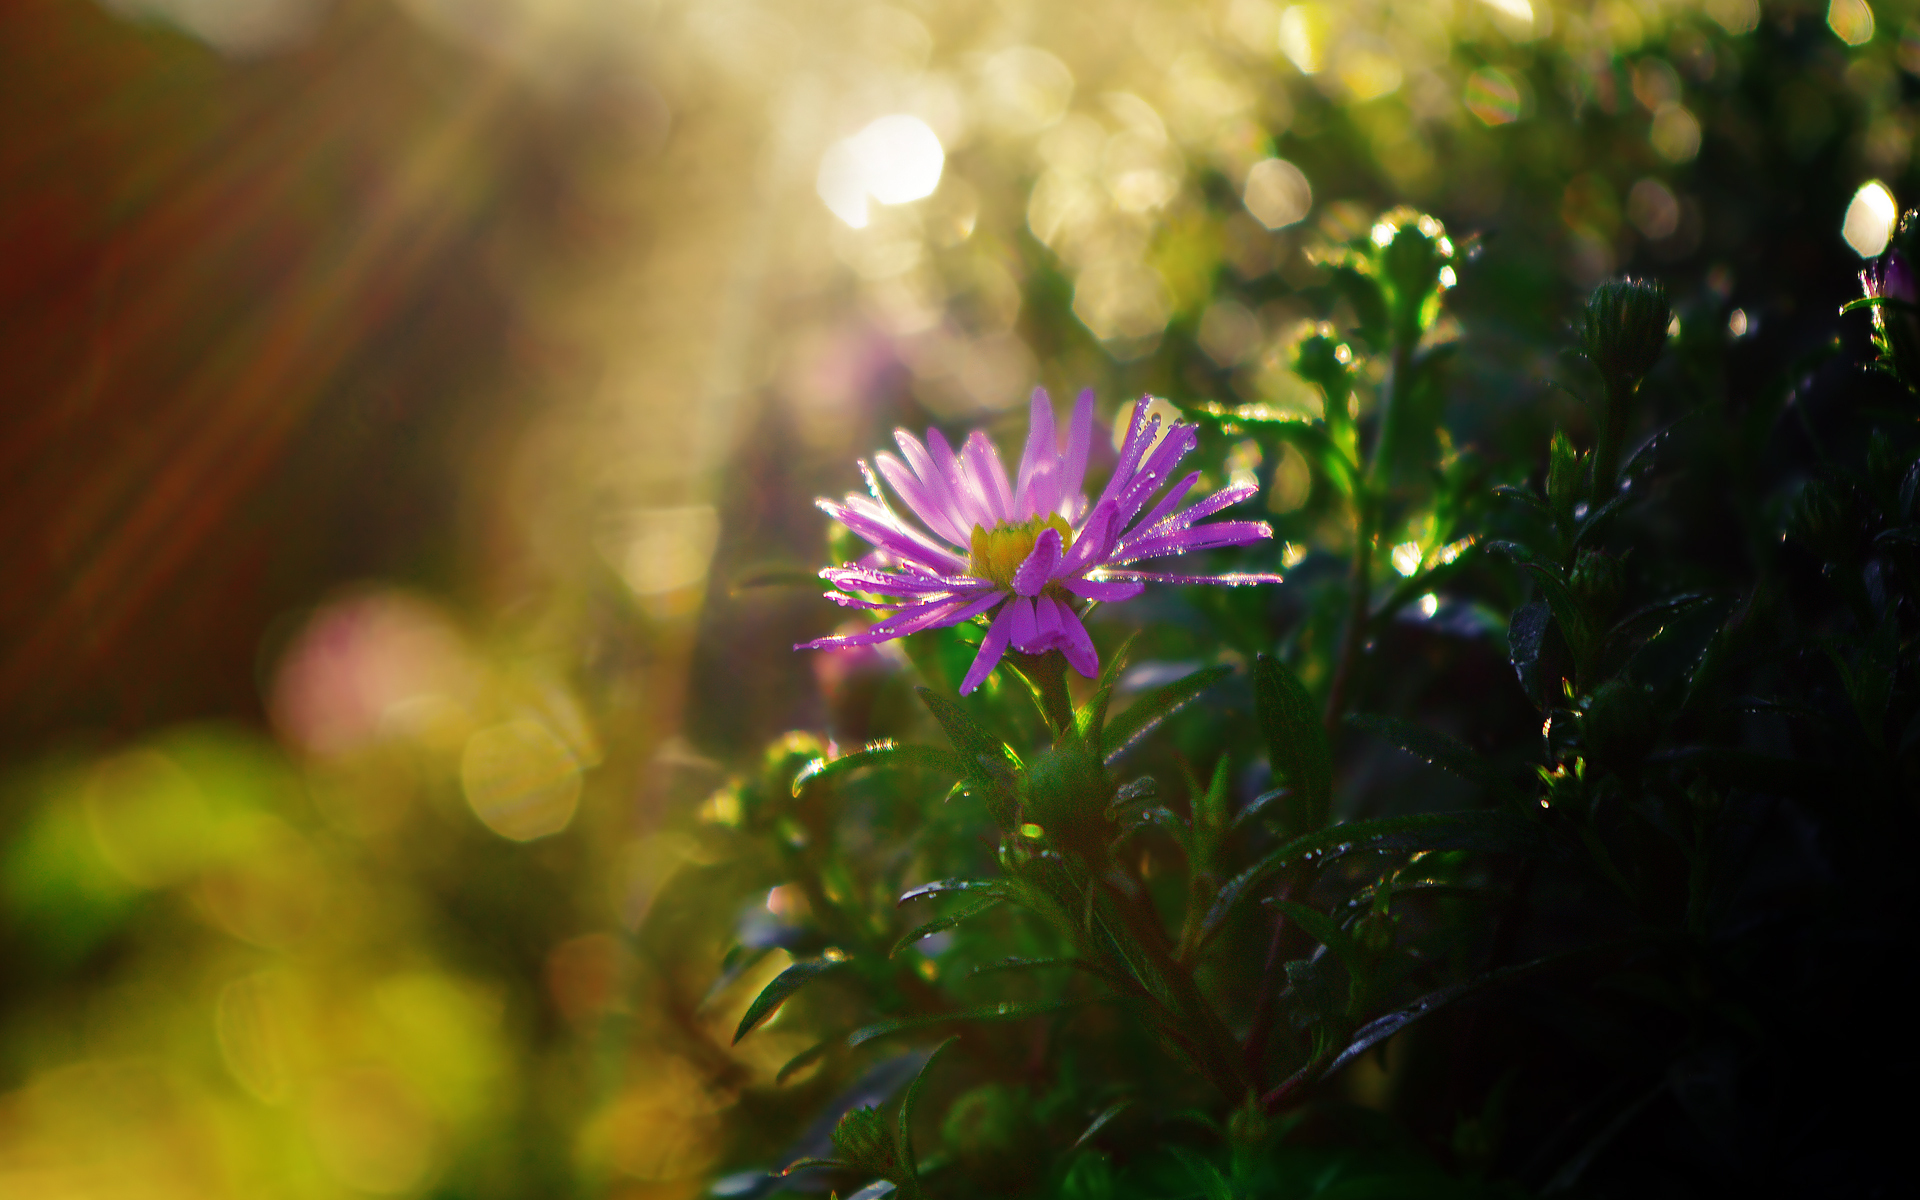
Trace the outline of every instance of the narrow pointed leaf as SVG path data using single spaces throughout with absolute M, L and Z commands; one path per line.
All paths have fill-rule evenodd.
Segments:
M 1080 739 L 1092 746 L 1096 757 L 1103 756 L 1104 732 L 1113 691 L 1130 652 L 1136 634 L 1129 636 L 1119 649 L 1110 656 L 1103 667 L 1093 695 L 1087 703 L 1075 712 L 1075 730 Z
M 1317 705 L 1294 672 L 1276 659 L 1263 654 L 1256 657 L 1253 676 L 1256 715 L 1269 752 L 1269 760 L 1278 781 L 1283 781 L 1293 794 L 1285 806 L 1284 820 L 1288 832 L 1298 835 L 1323 825 L 1330 810 L 1332 789 L 1332 754 Z
M 968 974 L 969 978 L 999 972 L 1057 966 L 1071 967 L 1077 965 L 1075 960 L 1067 958 L 1034 958 L 1010 957 L 1004 959 L 976 966 Z
M 957 775 L 968 775 L 966 762 L 953 752 L 934 747 L 898 744 L 884 739 L 831 760 L 822 758 L 813 760 L 795 776 L 792 786 L 793 795 L 799 797 L 806 786 L 844 775 L 865 767 L 916 766 Z
M 784 1083 L 789 1076 L 818 1060 L 839 1044 L 840 1038 L 836 1035 L 812 1046 L 792 1058 L 778 1070 L 775 1080 L 776 1085 Z
M 932 920 L 915 928 L 900 939 L 889 952 L 890 957 L 896 956 L 905 948 L 928 936 L 955 927 L 964 921 L 998 906 L 1002 902 L 998 896 L 991 896 L 974 902 L 953 913 Z
M 1541 702 L 1538 660 L 1546 644 L 1546 635 L 1550 625 L 1550 611 L 1544 602 L 1535 599 L 1513 612 L 1508 631 L 1509 657 L 1521 687 L 1531 701 L 1538 706 Z
M 732 1039 L 736 1045 L 744 1036 L 773 1013 L 787 999 L 802 988 L 823 975 L 847 965 L 847 959 L 820 958 L 798 962 L 784 970 L 760 992 L 743 1016 Z
M 1339 1054 L 1322 1065 L 1310 1064 L 1263 1097 L 1262 1102 L 1270 1110 L 1306 1083 L 1316 1079 L 1329 1077 L 1408 1025 L 1456 1002 L 1525 977 L 1541 974 L 1583 959 L 1623 949 L 1627 943 L 1614 942 L 1546 956 L 1518 965 L 1490 972 L 1473 979 L 1438 989 L 1402 1008 L 1379 1018 L 1358 1029 Z
M 1202 669 L 1164 686 L 1139 699 L 1107 724 L 1102 740 L 1105 760 L 1110 763 L 1167 718 L 1232 672 L 1232 666 L 1221 665 Z
M 960 892 L 978 892 L 999 890 L 1001 880 L 968 880 L 950 879 L 931 882 L 908 890 L 896 899 L 896 906 L 902 906 L 909 902 L 932 895 Z
M 1011 1021 L 1052 1014 L 1083 1005 L 1086 1001 L 1061 1001 L 1022 1002 L 1003 1001 L 956 1012 L 887 1019 L 858 1028 L 847 1036 L 846 1043 L 850 1048 L 896 1033 L 964 1021 Z
M 1468 781 L 1494 791 L 1503 790 L 1505 785 L 1493 765 L 1463 743 L 1443 732 L 1405 720 L 1367 714 L 1356 714 L 1348 718 L 1348 724 L 1377 736 L 1421 760 Z
M 1002 742 L 985 732 L 957 702 L 926 687 L 915 689 L 967 764 L 969 776 L 989 782 L 1000 782 L 997 773 L 988 763 L 1005 763 L 1007 751 Z
M 1470 810 L 1448 813 L 1420 814 L 1335 825 L 1291 840 L 1247 868 L 1223 886 L 1203 926 L 1201 944 L 1217 932 L 1236 905 L 1295 863 L 1322 862 L 1364 851 L 1458 849 L 1525 851 L 1537 847 L 1542 835 L 1535 822 L 1511 813 L 1486 810 Z
M 1335 955 L 1354 977 L 1360 977 L 1365 967 L 1364 957 L 1357 942 L 1329 917 L 1308 906 L 1288 900 L 1277 900 L 1275 906 Z
M 1097 1115 L 1075 1142 L 1068 1152 L 1077 1151 L 1084 1146 L 1119 1115 L 1134 1103 L 1130 1098 L 1113 1103 Z
M 898 1158 L 907 1176 L 917 1182 L 919 1175 L 917 1162 L 911 1138 L 910 1125 L 922 1085 L 934 1061 L 957 1039 L 957 1035 L 945 1039 L 934 1049 L 908 1086 L 897 1115 L 896 1132 L 896 1149 Z

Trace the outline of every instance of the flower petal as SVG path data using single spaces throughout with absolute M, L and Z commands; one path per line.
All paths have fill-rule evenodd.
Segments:
M 968 539 L 955 525 L 945 507 L 921 482 L 907 465 L 890 454 L 880 453 L 874 459 L 879 472 L 893 489 L 921 521 L 936 534 L 957 545 L 965 545 Z
M 1032 550 L 1016 571 L 1012 581 L 1013 590 L 1017 595 L 1029 597 L 1038 595 L 1060 565 L 1062 557 L 1062 539 L 1057 528 L 1049 527 L 1041 531 Z
M 871 504 L 862 497 L 849 496 L 846 505 L 822 499 L 816 501 L 817 506 L 871 544 L 895 557 L 919 563 L 940 574 L 963 572 L 967 564 L 950 550 L 940 546 L 925 535 L 902 527 L 888 518 L 884 511 L 863 511 L 861 504 Z
M 1070 665 L 1086 678 L 1096 678 L 1099 673 L 1099 659 L 1090 637 L 1079 617 L 1072 609 L 1052 597 L 1043 597 L 1039 603 L 1051 606 L 1055 611 L 1055 621 L 1060 632 L 1059 647 Z
M 1060 574 L 1078 574 L 1105 558 L 1109 549 L 1115 507 L 1110 500 L 1097 505 L 1076 534 L 1073 546 L 1061 564 Z
M 990 529 L 997 523 L 988 508 L 982 495 L 971 485 L 957 457 L 944 436 L 936 429 L 929 429 L 927 441 L 928 450 L 949 491 L 951 512 L 970 533 L 973 526 L 980 525 Z
M 907 609 L 856 634 L 828 636 L 794 647 L 798 649 L 829 649 L 872 644 L 897 638 L 926 629 L 953 625 L 985 610 L 1004 597 L 1005 593 L 993 591 L 979 597 L 964 597 L 933 602 Z
M 1200 478 L 1200 472 L 1196 471 L 1188 475 L 1170 489 L 1155 506 L 1135 527 L 1136 533 L 1144 533 L 1150 530 L 1174 511 L 1182 500 Z
M 1033 645 L 1038 633 L 1035 612 L 1035 602 L 1031 599 L 1017 595 L 1008 602 L 1008 608 L 1012 614 L 1009 629 L 1009 643 L 1012 647 L 1025 653 L 1039 653 L 1045 648 L 1035 649 Z
M 1178 529 L 1119 548 L 1107 561 L 1115 566 L 1151 558 L 1190 553 L 1202 550 L 1248 544 L 1272 537 L 1272 529 L 1266 522 L 1233 521 L 1210 524 L 1189 529 Z
M 1012 517 L 1013 499 L 1006 474 L 996 449 L 983 431 L 976 431 L 968 437 L 962 452 L 963 465 L 986 502 L 987 508 L 997 523 L 1009 521 Z
M 1144 583 L 1128 580 L 1098 580 L 1076 577 L 1068 577 L 1060 581 L 1060 586 L 1069 593 L 1084 599 L 1111 603 L 1131 599 L 1144 591 Z
M 1144 397 L 1134 407 L 1128 432 L 1119 461 L 1097 503 L 1117 497 L 1133 480 L 1142 458 L 1158 431 L 1160 421 L 1157 414 L 1149 415 L 1151 405 L 1148 398 Z
M 961 515 L 957 509 L 946 475 L 927 447 L 904 429 L 895 429 L 895 439 L 907 461 L 919 479 L 927 497 L 948 516 L 949 522 L 957 527 L 960 523 Z
M 1113 570 L 1105 573 L 1112 580 L 1183 585 L 1208 585 L 1243 586 L 1257 584 L 1278 584 L 1285 581 L 1279 574 L 1264 573 L 1229 573 L 1218 575 L 1194 575 L 1122 570 Z
M 1058 474 L 1059 454 L 1050 399 L 1044 389 L 1036 388 L 1031 399 L 1029 433 L 1018 470 L 1013 499 L 1013 519 L 1023 521 L 1050 511 L 1054 480 Z
M 1013 618 L 1011 611 L 1013 606 L 1008 604 L 1002 608 L 990 626 L 977 654 L 965 677 L 959 690 L 961 695 L 967 695 L 976 689 L 999 662 L 1005 651 Z
M 1094 395 L 1090 388 L 1079 393 L 1070 423 L 1067 446 L 1060 470 L 1056 507 L 1051 511 L 1058 511 L 1060 504 L 1072 501 L 1083 507 L 1085 502 L 1083 491 L 1092 433 Z M 1068 519 L 1079 516 L 1077 512 Z

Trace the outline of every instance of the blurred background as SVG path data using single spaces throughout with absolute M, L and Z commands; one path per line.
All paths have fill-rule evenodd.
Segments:
M 1667 278 L 1684 314 L 1730 340 L 1728 389 L 1770 374 L 1822 336 L 1913 185 L 1920 28 L 1893 0 L 1197 0 L 896 0 L 11 0 L 0 8 L 0 938 L 0 1196 L 691 1196 L 754 1151 L 728 1140 L 734 1113 L 796 1048 L 776 1035 L 726 1047 L 753 982 L 703 998 L 724 949 L 650 926 L 653 900 L 677 873 L 705 869 L 699 806 L 769 738 L 791 728 L 844 735 L 875 657 L 791 654 L 844 615 L 789 581 L 828 553 L 812 496 L 858 488 L 854 464 L 899 424 L 1022 434 L 1030 388 L 1097 388 L 1104 422 L 1133 396 L 1314 410 L 1320 395 L 1289 372 L 1290 345 L 1319 321 L 1346 322 L 1310 252 L 1407 202 L 1479 241 L 1450 304 L 1477 351 L 1455 382 L 1485 424 L 1527 409 L 1540 436 L 1566 405 L 1539 386 L 1582 290 L 1620 270 Z M 1261 480 L 1291 567 L 1315 545 L 1306 463 L 1257 459 L 1221 464 Z

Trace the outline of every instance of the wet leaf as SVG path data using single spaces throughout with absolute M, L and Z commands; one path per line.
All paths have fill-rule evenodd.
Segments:
M 784 970 L 761 991 L 744 1014 L 733 1037 L 733 1044 L 737 1044 L 750 1031 L 770 1016 L 791 996 L 820 977 L 848 965 L 845 959 L 820 958 L 798 962 Z
M 1201 669 L 1156 690 L 1139 699 L 1111 721 L 1104 732 L 1102 744 L 1106 762 L 1111 762 L 1169 717 L 1233 671 L 1232 666 L 1220 665 Z
M 984 1021 L 1013 1021 L 1065 1011 L 1083 1005 L 1086 1001 L 1053 1001 L 1025 1002 L 1003 1001 L 954 1012 L 886 1019 L 858 1028 L 847 1036 L 846 1045 L 856 1047 L 892 1034 L 957 1022 Z
M 1256 716 L 1267 747 L 1275 777 L 1284 781 L 1293 794 L 1283 806 L 1283 825 L 1294 835 L 1322 826 L 1332 805 L 1332 753 L 1317 705 L 1294 672 L 1278 660 L 1263 654 L 1256 657 L 1253 673 Z
M 956 775 L 968 775 L 967 764 L 953 752 L 920 745 L 902 745 L 884 739 L 834 759 L 814 759 L 796 775 L 792 784 L 792 795 L 799 797 L 807 785 L 840 777 L 866 767 L 907 766 L 920 767 Z

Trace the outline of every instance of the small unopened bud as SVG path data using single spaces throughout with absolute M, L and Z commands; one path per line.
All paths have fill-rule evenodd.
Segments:
M 1859 273 L 1864 296 L 1886 301 L 1872 309 L 1874 341 L 1881 362 L 1911 388 L 1920 389 L 1920 311 L 1915 311 L 1920 299 L 1907 251 L 1901 249 L 1920 240 L 1920 209 L 1905 215 L 1893 246 Z
M 1582 337 L 1587 355 L 1609 384 L 1632 388 L 1651 371 L 1665 345 L 1672 316 L 1664 285 L 1654 281 L 1625 278 L 1604 283 L 1590 296 L 1584 314 Z
M 831 1138 L 837 1157 L 863 1173 L 891 1178 L 896 1168 L 895 1150 L 890 1130 L 878 1111 L 870 1106 L 850 1110 L 843 1116 L 832 1131 Z
M 1416 339 L 1434 314 L 1428 306 L 1440 289 L 1444 271 L 1455 249 L 1438 219 L 1403 208 L 1384 215 L 1373 234 L 1379 248 L 1379 271 L 1387 289 L 1396 339 L 1407 343 Z
M 1582 457 L 1570 438 L 1563 432 L 1556 432 L 1550 445 L 1546 485 L 1548 500 L 1558 509 L 1563 509 L 1570 514 L 1577 500 Z

